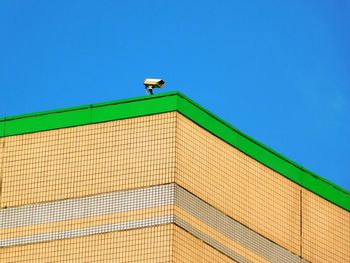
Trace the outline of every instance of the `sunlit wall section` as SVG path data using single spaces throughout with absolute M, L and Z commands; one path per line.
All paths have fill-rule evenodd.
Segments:
M 349 212 L 302 187 L 238 150 L 179 113 L 177 117 L 176 152 L 176 183 L 200 199 L 215 210 L 216 217 L 206 221 L 225 237 L 233 241 L 233 250 L 255 262 L 299 262 L 350 262 L 350 233 Z M 246 248 L 260 258 L 251 258 Z M 186 220 L 195 223 L 195 218 Z M 264 238 L 255 237 L 255 233 Z M 246 231 L 245 227 L 253 231 Z M 198 213 L 194 216 L 199 219 Z M 233 230 L 236 235 L 231 235 Z M 244 239 L 249 235 L 249 240 Z
M 175 113 L 161 114 L 68 128 L 14 136 L 3 138 L 5 142 L 5 150 L 3 170 L 3 183 L 1 207 L 10 207 L 77 197 L 127 189 L 167 183 L 173 181 L 174 173 L 175 143 Z
M 25 134 L 0 137 L 0 263 L 19 262 L 192 262 L 286 263 L 327 262 L 350 262 L 350 215 L 342 198 L 339 206 L 324 199 L 321 189 L 318 195 L 302 187 L 302 177 L 294 182 L 268 167 L 270 155 L 265 164 L 259 162 L 225 141 L 210 129 L 220 122 L 196 105 L 184 104 L 176 111 L 180 98 L 175 94 L 134 99 L 129 104 L 124 101 L 87 108 L 97 116 L 85 125 L 41 130 L 36 130 L 37 120 L 32 122 L 32 128 L 37 132 L 27 133 L 24 126 L 20 127 Z M 329 185 L 335 194 L 335 203 L 346 194 Z M 114 120 L 105 120 L 103 114 L 120 117 Z M 225 136 L 230 136 L 233 130 L 225 125 Z M 67 115 L 69 111 L 61 111 L 57 118 Z M 121 118 L 127 112 L 138 116 Z M 144 107 L 148 107 L 149 115 L 143 113 Z M 55 125 L 62 124 L 60 119 L 56 120 Z M 212 122 L 208 126 L 203 120 Z

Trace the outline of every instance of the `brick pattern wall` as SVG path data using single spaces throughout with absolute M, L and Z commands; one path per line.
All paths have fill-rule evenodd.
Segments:
M 305 189 L 251 158 L 200 127 L 190 120 L 178 113 L 176 141 L 176 176 L 175 181 L 180 185 L 197 196 L 239 222 L 308 261 L 313 262 L 350 262 L 350 213 Z
M 150 228 L 142 228 L 133 230 L 113 232 L 103 234 L 46 242 L 23 246 L 17 246 L 1 249 L 0 253 L 1 263 L 36 263 L 89 262 L 93 263 L 100 262 L 142 262 L 163 263 L 171 262 L 171 253 L 173 230 L 172 225 L 164 225 Z
M 83 196 L 166 183 L 173 181 L 174 175 L 175 141 L 175 113 L 162 114 L 76 127 L 8 137 L 2 139 L 5 140 L 1 207 L 10 207 L 62 199 L 74 198 Z
M 135 227 L 124 230 L 60 239 L 23 245 L 0 247 L 0 262 L 236 262 L 227 255 L 236 253 L 245 262 L 275 262 L 271 250 L 276 251 L 276 244 L 284 251 L 303 257 L 299 262 L 350 262 L 350 213 L 303 188 L 253 159 L 208 132 L 177 112 L 161 114 L 43 132 L 0 138 L 0 207 L 1 211 L 66 200 L 76 200 L 86 197 L 96 198 L 100 195 L 176 183 L 201 200 L 205 205 L 196 207 L 198 214 L 210 210 L 209 205 L 225 216 L 255 232 L 270 242 L 271 246 L 264 241 L 245 245 L 243 239 L 234 241 L 219 220 L 200 217 L 190 209 L 186 210 L 187 202 L 182 200 L 183 204 L 164 203 L 157 206 L 104 214 L 92 214 L 86 217 L 7 228 L 0 221 L 0 239 L 17 238 L 67 231 L 79 231 L 96 227 L 172 216 L 176 216 L 178 221 Z M 188 232 L 179 222 L 188 225 Z M 219 251 L 220 244 L 224 244 L 224 248 Z
M 286 248 L 296 254 L 300 254 L 300 187 L 294 183 L 254 160 L 203 129 L 185 117 L 178 114 L 177 135 L 176 182 L 213 206 L 247 226 Z
M 336 262 L 350 262 L 350 213 L 339 207 L 327 201 L 307 190 L 303 188 L 302 203 L 302 238 L 302 256 L 312 262 L 327 262 L 331 263 Z

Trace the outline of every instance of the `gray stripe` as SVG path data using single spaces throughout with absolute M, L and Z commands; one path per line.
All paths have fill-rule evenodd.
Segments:
M 116 231 L 128 230 L 138 228 L 154 226 L 159 225 L 172 223 L 174 221 L 173 216 L 169 215 L 168 216 L 156 217 L 147 219 L 131 221 L 97 226 L 77 229 L 73 230 L 47 233 L 28 236 L 0 240 L 0 247 L 3 247 L 17 245 L 21 245 L 40 242 L 56 240 L 83 236 L 95 234 L 99 234 Z
M 175 218 L 175 222 L 176 224 L 190 233 L 194 236 L 210 245 L 222 253 L 238 262 L 243 263 L 250 263 L 252 262 L 243 257 L 236 252 L 225 246 L 208 235 L 195 228 L 190 224 L 180 218 L 176 217 Z
M 140 220 L 130 221 L 118 223 L 95 226 L 65 231 L 55 232 L 12 238 L 0 240 L 0 247 L 5 247 L 17 245 L 23 245 L 41 242 L 44 242 L 84 236 L 96 234 L 101 234 L 116 231 L 128 230 L 172 223 L 175 223 L 199 239 L 209 244 L 222 253 L 241 263 L 249 263 L 251 262 L 232 250 L 226 247 L 209 236 L 200 231 L 181 219 L 175 218 L 172 214 L 167 216 L 163 216 Z
M 265 258 L 271 262 L 285 262 L 287 263 L 302 262 L 300 257 L 272 242 L 241 224 L 203 201 L 183 188 L 175 184 L 166 184 L 168 185 L 155 186 L 147 188 L 103 194 L 90 197 L 32 205 L 23 207 L 4 209 L 0 209 L 0 229 L 13 228 L 21 226 L 32 225 L 54 222 L 108 214 L 116 212 L 122 212 L 155 207 L 170 204 L 175 204 L 215 230 L 260 256 Z M 10 244 L 15 245 L 67 238 L 94 233 L 94 228 L 99 229 L 103 226 L 92 228 L 87 228 L 75 230 L 43 234 L 31 236 L 0 240 L 0 244 Z M 243 263 L 233 251 L 229 252 L 223 245 L 203 234 L 193 234 L 194 230 L 189 230 L 191 225 L 187 223 L 186 230 L 201 239 L 216 248 L 223 253 Z M 181 223 L 183 228 L 184 221 L 177 219 Z
M 280 246 L 272 242 L 224 214 L 181 187 L 176 187 L 175 204 L 201 221 L 232 240 L 247 248 L 253 252 L 269 261 L 278 263 L 282 262 L 289 263 L 300 262 L 301 258 Z
M 57 201 L 49 203 L 30 205 L 23 207 L 4 209 L 0 209 L 0 229 L 13 228 L 23 226 L 48 223 L 67 220 L 76 219 L 93 216 L 104 215 L 112 213 L 130 211 L 140 209 L 151 208 L 174 203 L 174 184 L 163 185 L 140 189 L 116 192 L 81 198 L 61 201 Z

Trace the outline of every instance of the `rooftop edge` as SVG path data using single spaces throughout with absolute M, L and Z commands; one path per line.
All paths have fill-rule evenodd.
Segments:
M 0 138 L 17 135 L 43 131 L 77 126 L 127 118 L 137 117 L 173 111 L 177 111 L 190 119 L 206 130 L 258 161 L 305 188 L 313 192 L 331 202 L 349 211 L 350 211 L 350 192 L 301 166 L 239 130 L 178 91 L 173 91 L 150 96 L 143 96 L 101 103 L 89 104 L 81 106 L 39 112 L 0 118 Z

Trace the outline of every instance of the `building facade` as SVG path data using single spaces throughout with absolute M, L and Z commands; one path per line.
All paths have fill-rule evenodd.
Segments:
M 171 92 L 158 95 L 0 119 L 0 208 L 0 262 L 203 262 L 321 262 L 350 263 L 350 193 L 342 189 L 287 159 L 239 131 L 178 92 Z

